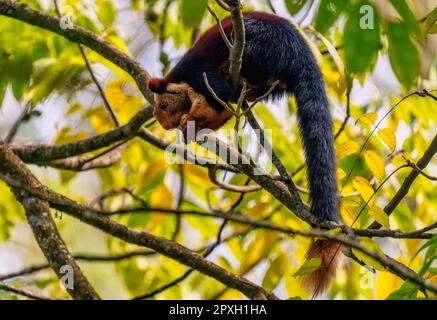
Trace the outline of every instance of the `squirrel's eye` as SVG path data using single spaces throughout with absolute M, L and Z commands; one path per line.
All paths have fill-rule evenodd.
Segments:
M 159 106 L 160 109 L 164 111 L 167 110 L 168 104 L 167 102 L 161 102 Z

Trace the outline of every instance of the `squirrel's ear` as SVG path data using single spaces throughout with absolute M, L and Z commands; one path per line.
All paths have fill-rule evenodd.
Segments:
M 148 85 L 150 90 L 154 93 L 158 94 L 162 94 L 165 92 L 166 88 L 165 80 L 162 78 L 152 78 L 148 80 Z

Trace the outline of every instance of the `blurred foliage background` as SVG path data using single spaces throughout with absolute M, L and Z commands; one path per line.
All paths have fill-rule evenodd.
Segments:
M 375 219 L 386 228 L 413 231 L 434 223 L 437 217 L 437 190 L 434 182 L 420 175 L 404 200 L 389 218 L 382 210 L 397 191 L 411 169 L 400 170 L 386 181 L 361 215 L 356 217 L 370 196 L 397 167 L 420 158 L 437 132 L 437 103 L 429 96 L 412 95 L 396 105 L 407 94 L 424 89 L 435 95 L 437 87 L 437 2 L 433 0 L 315 0 L 244 1 L 245 10 L 253 9 L 276 13 L 300 24 L 318 54 L 327 86 L 336 132 L 346 123 L 336 142 L 342 217 L 347 224 L 366 229 Z M 12 143 L 64 143 L 78 140 L 108 131 L 114 127 L 77 46 L 59 36 L 8 18 L 0 17 L 0 137 L 6 137 L 14 121 L 27 109 L 26 116 Z M 265 219 L 275 224 L 302 229 L 310 228 L 283 207 L 265 190 L 243 195 L 218 189 L 209 179 L 207 170 L 198 166 L 170 164 L 165 161 L 164 152 L 143 141 L 134 139 L 125 144 L 121 159 L 111 167 L 84 172 L 76 172 L 32 166 L 32 170 L 43 183 L 76 200 L 89 204 L 103 193 L 127 187 L 151 207 L 191 210 L 229 209 L 237 203 L 237 209 L 254 219 Z M 165 74 L 192 44 L 200 33 L 215 23 L 206 10 L 207 0 L 100 0 L 92 1 L 60 0 L 62 13 L 72 18 L 74 23 L 95 32 L 127 54 L 136 57 L 154 77 Z M 253 230 L 230 222 L 224 230 L 224 237 L 235 235 L 216 249 L 209 258 L 236 274 L 241 274 L 275 292 L 281 298 L 310 298 L 295 273 L 302 266 L 309 239 L 261 230 Z M 85 273 L 102 297 L 127 299 L 150 292 L 183 274 L 187 268 L 163 256 L 154 255 L 111 262 L 80 261 Z M 332 287 L 325 297 L 332 299 L 375 299 L 424 297 L 422 292 L 370 261 L 366 267 L 347 259 L 340 269 Z M 33 238 L 21 207 L 4 183 L 0 182 L 0 275 L 45 262 Z M 299 187 L 306 188 L 306 170 L 298 170 L 305 163 L 297 126 L 295 101 L 291 98 L 259 105 L 254 110 L 263 127 L 273 131 L 273 146 L 290 173 L 297 170 L 294 180 Z M 87 50 L 88 57 L 120 122 L 124 124 L 146 103 L 132 79 L 120 69 L 92 51 Z M 107 255 L 132 251 L 136 248 L 59 213 L 52 212 L 70 251 L 76 254 Z M 436 241 L 382 238 L 368 241 L 370 247 L 379 248 L 437 284 Z M 216 298 L 241 299 L 243 295 L 199 273 L 193 273 L 183 282 L 155 296 L 160 299 Z M 182 216 L 176 240 L 190 248 L 198 249 L 214 242 L 222 220 L 195 216 Z M 174 215 L 145 211 L 117 217 L 117 220 L 133 228 L 171 238 L 179 221 Z M 51 297 L 69 298 L 50 269 L 15 279 L 12 284 L 37 290 Z M 117 194 L 104 201 L 104 207 L 112 210 L 136 203 L 128 194 Z M 371 6 L 374 28 L 362 30 L 359 26 L 363 6 Z M 56 14 L 52 1 L 23 1 L 34 8 Z M 246 178 L 241 175 L 220 173 L 220 179 L 233 184 L 245 184 Z M 175 134 L 166 132 L 155 122 L 148 128 L 158 135 L 175 140 Z M 432 175 L 437 173 L 437 162 L 435 158 L 425 171 Z M 221 18 L 227 14 L 213 1 L 208 2 Z M 18 298 L 12 294 L 0 291 L 0 298 Z M 235 125 L 231 120 L 225 128 Z M 302 192 L 303 201 L 309 197 Z

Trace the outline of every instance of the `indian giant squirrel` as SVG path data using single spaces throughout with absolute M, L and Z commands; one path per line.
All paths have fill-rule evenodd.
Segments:
M 332 122 L 323 78 L 315 58 L 305 38 L 297 28 L 285 19 L 275 15 L 259 12 L 246 12 L 244 18 L 246 39 L 241 69 L 241 78 L 248 86 L 247 100 L 253 100 L 265 94 L 271 87 L 273 82 L 279 81 L 272 93 L 273 97 L 279 97 L 286 94 L 295 96 L 298 107 L 298 120 L 306 158 L 311 199 L 311 213 L 322 221 L 338 222 L 339 218 L 338 208 L 335 157 L 333 143 Z M 203 74 L 206 74 L 210 86 L 222 101 L 230 102 L 238 99 L 238 91 L 233 97 L 228 83 L 229 51 L 220 33 L 218 26 L 214 26 L 205 32 L 169 73 L 163 78 L 151 78 L 148 83 L 150 90 L 155 93 L 154 115 L 165 129 L 180 128 L 186 134 L 188 121 L 195 121 L 195 131 L 206 128 L 217 129 L 233 116 L 211 93 L 206 84 Z M 304 283 L 316 294 L 324 292 L 335 273 L 338 244 L 330 241 L 317 240 L 312 243 L 307 255 L 307 259 L 318 257 L 322 260 L 320 268 L 305 276 Z M 221 23 L 228 39 L 233 39 L 233 27 L 231 17 L 226 17 Z

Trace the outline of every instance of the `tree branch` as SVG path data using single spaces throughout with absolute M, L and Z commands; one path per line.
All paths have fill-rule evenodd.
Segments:
M 0 290 L 2 290 L 14 293 L 31 299 L 38 300 L 51 300 L 51 299 L 26 291 L 22 289 L 11 286 L 5 283 L 0 282 Z
M 143 108 L 125 125 L 102 134 L 86 139 L 75 142 L 59 145 L 37 145 L 11 146 L 11 150 L 25 162 L 35 164 L 46 165 L 53 161 L 67 158 L 94 151 L 111 145 L 118 142 L 134 137 L 144 122 L 152 117 L 152 113 L 150 108 Z
M 233 25 L 234 37 L 232 46 L 230 51 L 230 55 L 229 82 L 231 89 L 231 95 L 233 96 L 237 90 L 240 79 L 240 72 L 245 44 L 245 30 L 243 13 L 241 4 L 239 0 L 224 0 L 229 7 L 232 21 Z
M 48 202 L 42 199 L 34 197 L 23 190 L 10 186 L 17 199 L 25 209 L 27 220 L 42 251 L 51 267 L 60 279 L 65 275 L 62 271 L 64 266 L 69 266 L 73 271 L 72 275 L 73 286 L 65 288 L 74 299 L 99 299 L 99 297 L 82 272 L 72 256 L 58 232 L 56 225 L 51 216 Z M 31 187 L 35 187 L 39 186 L 39 182 L 28 170 L 24 165 L 6 146 L 1 140 L 0 142 L 0 154 L 1 172 L 6 175 Z
M 420 170 L 426 169 L 426 167 L 437 152 L 437 135 L 436 135 L 428 148 L 425 152 L 421 159 L 420 158 L 416 165 L 419 170 L 414 168 L 411 172 L 405 179 L 402 185 L 398 191 L 389 203 L 385 206 L 384 210 L 387 215 L 391 215 L 395 209 L 408 193 L 411 186 L 415 180 L 420 174 Z M 381 225 L 375 221 L 368 229 L 377 229 L 381 228 Z
M 255 299 L 278 299 L 275 295 L 247 280 L 239 277 L 194 253 L 187 248 L 172 241 L 144 232 L 133 230 L 112 220 L 106 216 L 99 215 L 96 210 L 84 207 L 72 200 L 56 193 L 40 183 L 30 172 L 18 158 L 8 151 L 9 159 L 4 158 L 0 158 L 0 163 L 8 164 L 14 166 L 19 166 L 21 171 L 21 175 L 20 179 L 15 179 L 25 190 L 29 190 L 33 195 L 37 195 L 38 198 L 47 200 L 53 208 L 64 212 L 82 221 L 99 229 L 108 234 L 123 240 L 129 243 L 149 248 L 207 275 L 221 282 L 230 287 L 240 291 L 250 298 Z M 4 144 L 2 150 L 8 150 Z M 13 183 L 9 178 L 7 183 Z M 53 257 L 47 256 L 48 259 Z

